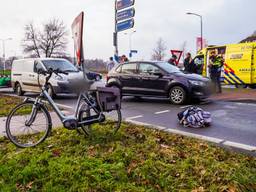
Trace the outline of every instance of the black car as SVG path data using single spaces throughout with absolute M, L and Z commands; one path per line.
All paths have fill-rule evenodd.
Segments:
M 108 73 L 107 78 L 107 86 L 112 87 L 117 87 L 121 89 L 122 96 L 151 97 L 164 97 L 169 98 L 172 103 L 177 104 L 182 104 L 194 98 L 201 99 L 207 98 L 210 94 L 210 83 L 209 79 L 196 74 L 187 74 L 183 72 L 177 67 L 170 64 L 166 62 L 151 62 L 140 61 L 136 62 L 130 62 L 119 65 L 115 67 Z

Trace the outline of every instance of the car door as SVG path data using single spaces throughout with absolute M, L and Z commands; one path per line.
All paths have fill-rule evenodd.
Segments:
M 119 78 L 121 82 L 122 86 L 122 93 L 125 94 L 136 94 L 137 92 L 137 86 L 139 78 L 139 76 L 137 70 L 137 63 L 126 63 L 128 64 L 123 64 L 121 69 L 120 78 Z
M 36 74 L 34 72 L 34 60 L 30 59 L 26 60 L 25 60 L 23 64 L 23 68 L 22 71 L 23 69 L 22 80 L 23 90 L 28 91 L 34 91 L 32 92 L 36 91 L 35 88 L 35 84 Z
M 151 63 L 139 63 L 138 66 L 138 70 L 140 77 L 141 77 L 139 81 L 138 86 L 143 95 L 147 95 L 164 96 L 165 94 L 165 88 L 169 80 L 164 77 L 164 72 L 157 66 Z

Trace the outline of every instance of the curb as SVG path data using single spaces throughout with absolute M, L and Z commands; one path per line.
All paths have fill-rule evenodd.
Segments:
M 133 120 L 128 118 L 129 119 L 124 119 L 124 121 L 130 123 L 142 126 L 144 126 L 162 131 L 163 131 L 174 134 L 181 135 L 193 138 L 210 142 L 224 147 L 227 147 L 239 150 L 243 150 L 243 151 L 251 153 L 254 156 L 256 156 L 256 146 L 246 145 L 247 144 L 238 143 L 230 141 L 225 141 L 227 140 L 211 137 L 205 136 L 197 134 L 187 132 L 176 129 L 168 128 L 160 126 L 149 124 Z

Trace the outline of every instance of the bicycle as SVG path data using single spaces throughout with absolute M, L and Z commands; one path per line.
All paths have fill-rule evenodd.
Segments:
M 76 105 L 74 115 L 66 116 L 58 107 L 48 93 L 48 82 L 52 75 L 69 74 L 63 71 L 50 69 L 46 71 L 40 70 L 37 71 L 38 75 L 38 84 L 41 88 L 40 95 L 34 99 L 30 98 L 25 98 L 24 101 L 12 109 L 7 117 L 6 124 L 6 134 L 10 141 L 17 146 L 22 148 L 35 146 L 44 141 L 50 134 L 52 127 L 52 119 L 46 104 L 42 101 L 45 99 L 61 121 L 64 127 L 70 130 L 77 130 L 79 134 L 90 135 L 91 133 L 91 125 L 95 123 L 101 123 L 112 124 L 114 129 L 113 133 L 116 133 L 120 127 L 122 117 L 121 112 L 120 91 L 116 88 L 97 88 L 97 90 L 86 92 L 80 92 Z M 43 86 L 40 85 L 39 79 L 39 75 L 43 75 L 46 76 Z M 113 112 L 115 115 L 108 115 Z M 20 128 L 18 125 L 20 122 Z

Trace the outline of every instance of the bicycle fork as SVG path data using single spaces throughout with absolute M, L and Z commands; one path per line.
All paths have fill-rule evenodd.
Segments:
M 37 115 L 38 109 L 37 101 L 36 100 L 33 106 L 32 111 L 29 117 L 25 122 L 25 126 L 31 126 L 33 122 L 34 122 Z

